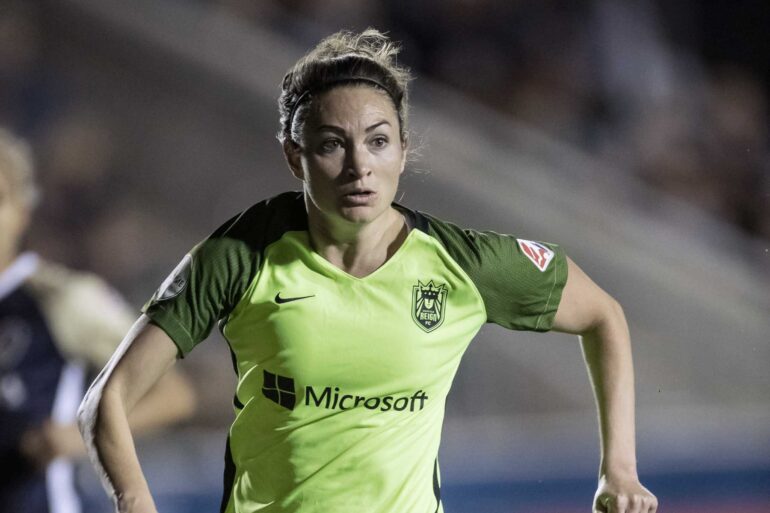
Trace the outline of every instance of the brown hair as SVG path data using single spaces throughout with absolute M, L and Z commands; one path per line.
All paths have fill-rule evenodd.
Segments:
M 34 167 L 31 149 L 27 143 L 4 128 L 0 127 L 0 175 L 5 177 L 10 182 L 11 194 L 19 198 L 26 207 L 33 208 L 37 205 L 39 194 L 34 175 Z
M 401 49 L 385 35 L 374 29 L 370 28 L 360 33 L 341 31 L 325 38 L 312 50 L 298 61 L 284 76 L 279 103 L 281 130 L 277 136 L 280 141 L 298 141 L 301 127 L 306 118 L 310 101 L 313 97 L 338 85 L 349 83 L 368 84 L 387 93 L 393 102 L 398 116 L 400 135 L 403 143 L 407 138 L 408 106 L 408 83 L 411 78 L 408 68 L 396 64 L 396 57 Z

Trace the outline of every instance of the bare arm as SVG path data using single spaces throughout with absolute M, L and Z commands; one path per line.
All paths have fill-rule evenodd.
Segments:
M 599 473 L 599 486 L 594 501 L 594 512 L 623 513 L 654 513 L 657 507 L 657 499 L 639 483 L 636 467 L 634 401 L 634 378 L 630 337 L 625 317 L 621 307 L 615 300 L 599 288 L 574 262 L 568 260 L 568 279 L 555 320 L 553 330 L 580 335 L 582 349 L 597 403 L 601 438 L 601 461 Z
M 192 387 L 182 373 L 171 368 L 149 391 L 129 414 L 129 424 L 133 434 L 142 434 L 187 418 L 195 411 L 195 399 Z M 87 455 L 86 449 L 78 426 L 74 423 L 59 424 L 49 419 L 37 428 L 30 429 L 22 436 L 20 450 L 23 455 L 40 469 L 44 469 L 55 458 L 79 458 Z
M 131 329 L 118 350 L 90 388 L 83 401 L 78 415 L 80 427 L 88 453 L 107 490 L 112 496 L 119 512 L 155 513 L 156 509 L 140 467 L 129 425 L 129 416 L 138 427 L 149 427 L 157 420 L 154 416 L 168 408 L 173 411 L 176 407 L 174 401 L 191 402 L 191 397 L 148 396 L 146 404 L 134 410 L 135 406 L 173 365 L 177 356 L 177 347 L 161 329 L 149 323 L 146 316 L 142 316 Z M 190 408 L 182 404 L 181 409 Z

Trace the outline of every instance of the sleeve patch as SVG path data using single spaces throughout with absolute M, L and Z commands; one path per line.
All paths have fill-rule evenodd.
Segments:
M 178 296 L 185 288 L 189 279 L 192 261 L 192 256 L 187 254 L 167 278 L 163 282 L 156 293 L 153 299 L 156 301 L 164 301 Z
M 537 242 L 521 239 L 517 239 L 517 243 L 522 251 L 533 264 L 542 272 L 546 270 L 553 259 L 556 253 L 543 244 Z

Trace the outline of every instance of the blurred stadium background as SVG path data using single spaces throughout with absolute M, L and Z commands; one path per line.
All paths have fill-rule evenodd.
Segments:
M 298 187 L 286 169 L 276 141 L 278 84 L 287 67 L 319 38 L 341 28 L 377 27 L 404 42 L 403 60 L 415 70 L 412 123 L 418 154 L 403 182 L 401 202 L 463 224 L 561 243 L 591 276 L 621 301 L 632 326 L 637 376 L 639 470 L 643 481 L 658 495 L 664 512 L 770 513 L 770 51 L 766 43 L 770 9 L 764 0 L 735 2 L 611 0 L 545 1 L 461 0 L 384 1 L 240 0 L 1 0 L 0 5 L 0 122 L 28 138 L 36 149 L 44 199 L 27 245 L 49 258 L 103 275 L 139 308 L 189 248 L 234 212 L 279 191 Z M 486 327 L 467 352 L 449 399 L 441 458 L 446 513 L 588 512 L 598 463 L 598 441 L 593 400 L 578 344 L 574 337 L 513 333 Z M 201 402 L 196 417 L 181 428 L 142 439 L 139 449 L 162 513 L 218 511 L 224 442 L 234 381 L 226 345 L 215 335 L 180 365 L 196 384 Z M 79 476 L 93 512 L 109 510 L 88 465 L 83 465 Z

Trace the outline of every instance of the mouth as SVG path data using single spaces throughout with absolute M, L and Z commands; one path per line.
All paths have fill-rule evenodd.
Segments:
M 374 200 L 377 194 L 376 192 L 370 189 L 362 188 L 357 188 L 343 194 L 342 198 L 345 203 L 353 205 L 364 205 L 369 203 Z

